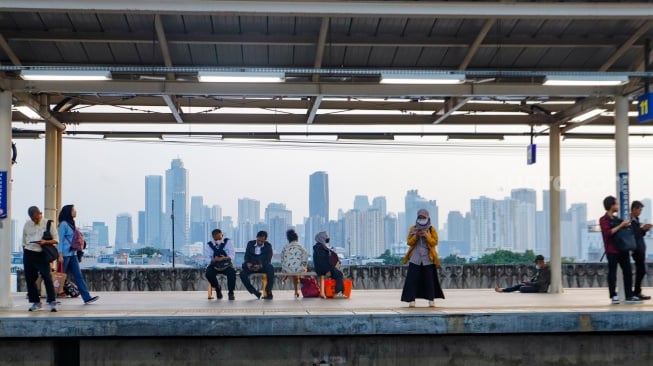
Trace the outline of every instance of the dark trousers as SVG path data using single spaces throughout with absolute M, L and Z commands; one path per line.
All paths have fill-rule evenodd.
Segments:
M 637 295 L 641 294 L 641 287 L 642 281 L 646 273 L 645 255 L 645 251 L 637 250 L 632 252 L 632 257 L 635 263 L 636 272 L 634 286 L 634 294 Z
M 56 301 L 56 295 L 51 274 L 50 264 L 46 260 L 44 254 L 41 252 L 36 252 L 29 250 L 24 250 L 23 257 L 24 270 L 28 294 L 29 303 L 40 303 L 39 291 L 36 285 L 39 272 L 43 279 L 43 283 L 46 287 L 47 297 L 47 302 L 50 303 Z
M 227 279 L 227 284 L 228 290 L 230 294 L 234 292 L 236 279 L 236 272 L 232 265 L 221 271 L 218 271 L 215 266 L 209 265 L 205 272 L 207 280 L 211 285 L 217 291 L 221 289 L 219 283 L 217 279 L 218 274 L 222 274 L 226 275 Z
M 252 285 L 248 275 L 255 273 L 265 273 L 267 276 L 268 282 L 265 290 L 269 296 L 271 293 L 274 282 L 274 267 L 270 264 L 263 265 L 259 270 L 253 271 L 248 269 L 244 262 L 240 273 L 240 277 L 242 282 L 245 287 L 251 294 L 255 294 L 257 291 Z
M 505 288 L 501 291 L 506 293 L 511 292 L 513 292 L 518 291 L 522 293 L 538 293 L 539 291 L 539 286 L 535 285 L 527 285 L 522 283 L 513 286 L 511 287 Z
M 621 268 L 623 273 L 624 287 L 626 298 L 629 298 L 633 296 L 632 283 L 632 272 L 630 262 L 630 255 L 626 252 L 621 252 L 618 254 L 607 253 L 608 267 L 608 282 L 610 297 L 617 296 L 616 288 L 617 266 L 618 264 Z
M 344 292 L 344 277 L 343 272 L 336 268 L 337 267 L 333 267 L 327 272 L 330 272 L 330 278 L 336 281 L 335 292 L 336 294 L 340 292 Z M 318 273 L 319 276 L 326 276 L 326 272 L 322 274 Z

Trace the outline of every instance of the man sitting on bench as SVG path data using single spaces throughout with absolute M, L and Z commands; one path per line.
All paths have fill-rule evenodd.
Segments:
M 208 242 L 204 252 L 205 257 L 209 263 L 205 273 L 207 280 L 216 291 L 218 300 L 223 298 L 220 285 L 217 279 L 217 274 L 223 274 L 227 277 L 228 295 L 229 300 L 235 300 L 234 289 L 235 289 L 236 273 L 231 261 L 235 256 L 235 251 L 234 246 L 230 239 L 224 238 L 220 229 L 214 229 L 212 233 L 213 240 Z
M 260 299 L 263 294 L 254 288 L 250 282 L 249 275 L 255 273 L 263 273 L 267 275 L 267 284 L 264 290 L 265 294 L 264 299 L 269 300 L 273 300 L 272 287 L 274 283 L 274 269 L 271 263 L 273 252 L 272 245 L 266 240 L 268 235 L 266 231 L 259 231 L 255 240 L 249 241 L 246 248 L 244 261 L 240 275 L 241 281 L 248 291 Z

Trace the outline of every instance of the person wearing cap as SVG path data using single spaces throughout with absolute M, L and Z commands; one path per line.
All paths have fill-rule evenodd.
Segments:
M 496 287 L 495 292 L 505 293 L 518 291 L 522 293 L 543 293 L 548 291 L 550 280 L 550 271 L 545 261 L 544 256 L 538 254 L 535 258 L 536 270 L 535 274 L 529 280 L 513 286 L 505 288 Z
M 649 224 L 640 225 L 639 217 L 644 206 L 640 201 L 634 200 L 631 205 L 631 224 L 637 245 L 636 249 L 632 252 L 632 257 L 635 263 L 636 271 L 633 294 L 642 300 L 650 300 L 651 296 L 643 295 L 641 287 L 642 281 L 646 273 L 646 265 L 645 261 L 646 257 L 646 245 L 644 237 L 648 231 L 653 225 Z

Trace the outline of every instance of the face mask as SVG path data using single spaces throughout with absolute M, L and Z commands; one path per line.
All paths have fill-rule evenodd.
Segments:
M 325 244 L 326 242 L 327 244 L 330 242 L 330 238 L 326 238 L 325 240 Z
M 426 225 L 428 221 L 428 219 L 418 219 L 417 222 L 417 224 L 422 225 Z
M 542 266 L 538 265 L 536 265 L 535 268 L 538 269 L 542 269 Z

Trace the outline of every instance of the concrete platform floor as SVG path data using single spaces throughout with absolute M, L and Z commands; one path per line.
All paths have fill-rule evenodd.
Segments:
M 589 289 L 567 289 L 561 294 L 496 293 L 493 289 L 463 290 L 445 290 L 446 300 L 437 299 L 435 308 L 428 308 L 426 300 L 417 300 L 417 308 L 408 308 L 407 304 L 400 301 L 401 290 L 354 290 L 350 299 L 295 298 L 291 291 L 274 291 L 274 300 L 260 300 L 245 292 L 236 292 L 236 301 L 207 299 L 206 291 L 186 292 L 95 292 L 101 297 L 95 304 L 84 305 L 81 298 L 62 298 L 58 313 L 51 313 L 45 305 L 45 310 L 33 313 L 27 311 L 29 306 L 24 293 L 13 293 L 13 308 L 0 310 L 0 337 L 81 336 L 202 336 L 230 335 L 237 336 L 343 334 L 359 335 L 402 334 L 534 333 L 543 332 L 653 331 L 653 300 L 635 305 L 611 305 L 606 287 Z M 643 292 L 653 294 L 653 288 L 646 288 Z M 43 326 L 29 323 L 47 321 Z

